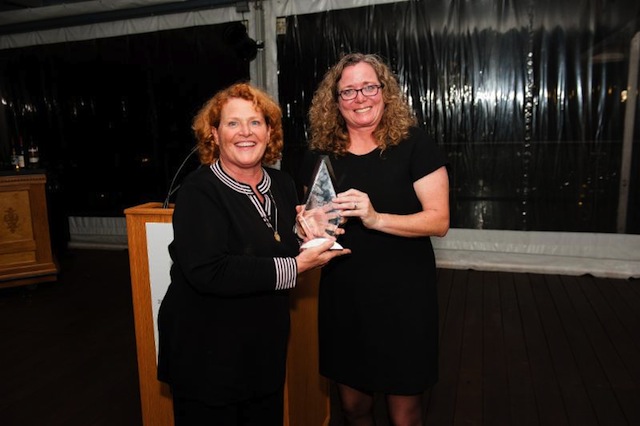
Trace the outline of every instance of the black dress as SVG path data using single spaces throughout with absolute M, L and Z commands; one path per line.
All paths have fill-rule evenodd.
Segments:
M 158 319 L 159 343 L 158 378 L 171 386 L 173 396 L 200 401 L 210 405 L 225 405 L 271 394 L 283 386 L 289 323 L 288 291 L 296 282 L 295 256 L 299 253 L 299 244 L 292 230 L 295 221 L 296 189 L 293 179 L 279 170 L 265 169 L 264 179 L 257 187 L 265 196 L 267 210 L 272 212 L 272 221 L 277 220 L 281 241 L 276 241 L 273 230 L 266 225 L 256 198 L 249 186 L 236 182 L 222 171 L 217 164 L 210 167 L 202 167 L 188 176 L 179 191 L 173 216 L 174 239 L 168 248 L 173 262 L 170 285 L 160 307 Z
M 429 237 L 411 238 L 399 237 L 365 228 L 359 220 L 350 218 L 344 226 L 346 233 L 338 239 L 342 245 L 352 250 L 352 254 L 334 259 L 322 269 L 319 299 L 319 325 L 320 373 L 324 376 L 357 389 L 403 395 L 422 393 L 438 380 L 438 318 L 436 288 L 436 269 L 433 249 Z M 336 192 L 354 188 L 367 193 L 375 209 L 380 213 L 410 214 L 422 210 L 413 188 L 414 182 L 446 164 L 446 157 L 424 131 L 413 128 L 409 138 L 381 153 L 379 149 L 364 155 L 331 156 L 330 160 L 336 177 Z M 308 182 L 316 160 L 313 155 L 307 155 L 301 170 L 303 182 Z

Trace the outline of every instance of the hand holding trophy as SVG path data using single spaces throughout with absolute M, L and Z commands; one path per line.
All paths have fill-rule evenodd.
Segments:
M 339 210 L 334 209 L 332 201 L 336 196 L 336 192 L 334 186 L 334 176 L 328 156 L 321 156 L 318 160 L 314 171 L 312 180 L 307 193 L 307 198 L 303 209 L 298 216 L 301 225 L 306 236 L 310 239 L 300 246 L 302 248 L 308 248 L 322 243 L 327 240 L 327 237 L 334 237 L 342 219 Z M 335 242 L 331 249 L 344 249 L 339 243 Z

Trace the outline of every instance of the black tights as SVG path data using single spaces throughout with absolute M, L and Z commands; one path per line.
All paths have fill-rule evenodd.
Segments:
M 342 411 L 346 424 L 350 426 L 375 426 L 373 414 L 373 393 L 365 392 L 358 390 L 342 384 L 337 384 L 342 406 Z M 422 394 L 412 395 L 397 395 L 385 394 L 389 419 L 392 426 L 423 426 L 423 413 Z

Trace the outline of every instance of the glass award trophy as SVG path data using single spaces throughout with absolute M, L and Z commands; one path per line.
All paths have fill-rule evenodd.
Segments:
M 326 240 L 328 236 L 334 236 L 335 232 L 341 221 L 341 218 L 339 210 L 334 209 L 332 201 L 336 196 L 334 184 L 335 179 L 331 165 L 328 156 L 324 155 L 319 157 L 312 176 L 312 180 L 308 190 L 304 210 L 302 213 L 301 218 L 305 232 L 312 239 L 301 245 L 301 248 L 308 248 L 322 243 Z M 344 249 L 341 245 L 335 242 L 331 249 Z

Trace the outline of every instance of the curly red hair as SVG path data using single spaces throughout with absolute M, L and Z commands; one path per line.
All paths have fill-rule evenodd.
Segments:
M 278 104 L 265 92 L 247 83 L 236 83 L 220 91 L 205 103 L 193 119 L 192 126 L 198 147 L 199 157 L 201 164 L 210 164 L 220 157 L 219 146 L 213 143 L 212 128 L 216 128 L 220 125 L 221 111 L 228 101 L 233 98 L 240 98 L 252 102 L 255 109 L 264 115 L 265 121 L 271 130 L 266 150 L 262 159 L 263 164 L 272 165 L 281 158 L 283 146 L 282 112 Z

